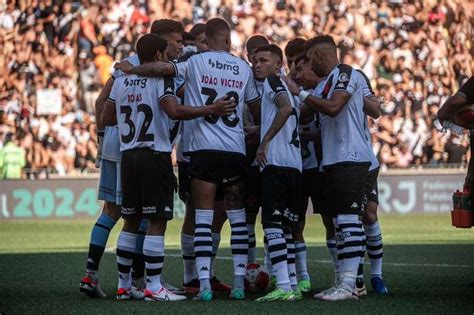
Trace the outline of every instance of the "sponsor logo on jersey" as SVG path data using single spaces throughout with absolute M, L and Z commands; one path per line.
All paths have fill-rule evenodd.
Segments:
M 225 63 L 220 62 L 219 60 L 215 60 L 209 59 L 209 65 L 213 68 L 221 70 L 230 71 L 235 75 L 239 75 L 240 71 L 240 67 L 237 65 L 233 65 Z
M 147 207 L 143 207 L 143 211 L 142 209 L 143 214 L 154 213 L 156 213 L 156 207 L 154 206 L 149 206 Z
M 124 83 L 124 84 L 126 87 L 133 86 L 140 86 L 141 88 L 145 88 L 147 83 L 147 78 L 137 79 L 133 79 L 125 78 Z

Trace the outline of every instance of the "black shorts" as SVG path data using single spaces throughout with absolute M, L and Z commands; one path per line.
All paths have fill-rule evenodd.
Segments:
M 245 183 L 246 205 L 246 211 L 250 213 L 258 213 L 258 211 L 261 206 L 261 179 L 260 170 L 258 166 L 251 166 L 248 171 L 245 177 Z
M 365 196 L 367 200 L 367 201 L 371 201 L 376 203 L 377 205 L 379 204 L 378 197 L 378 181 L 377 183 L 379 172 L 379 168 L 377 168 L 373 170 L 368 172 L 368 174 L 366 184 L 366 189 Z
M 180 199 L 185 203 L 191 196 L 191 183 L 190 162 L 178 162 L 178 184 L 179 182 L 178 190 L 178 194 Z M 218 201 L 224 201 L 224 193 L 221 185 L 218 185 L 215 200 Z
M 267 166 L 261 173 L 262 197 L 262 223 L 280 222 L 284 224 L 292 225 L 298 222 L 301 214 L 302 176 L 300 171 L 296 169 L 275 167 L 276 166 Z
M 336 216 L 339 214 L 353 214 L 360 215 L 362 214 L 366 183 L 368 174 L 368 169 L 371 163 L 349 163 L 340 163 L 323 168 L 326 174 L 325 194 L 329 213 L 332 216 Z
M 203 151 L 196 151 L 191 153 L 190 170 L 191 178 L 195 178 L 218 185 L 222 185 L 223 188 L 230 185 L 234 184 L 243 180 L 246 173 L 246 159 L 244 154 L 234 153 L 219 151 L 201 150 Z
M 122 215 L 125 219 L 135 217 L 154 218 L 168 220 L 173 219 L 173 206 L 174 194 L 176 186 L 176 178 L 173 171 L 170 154 L 153 151 L 147 148 L 142 148 L 124 151 L 122 156 L 121 171 L 121 179 L 123 196 L 122 199 Z
M 325 174 L 324 172 L 320 172 L 318 168 L 314 168 L 307 170 L 303 170 L 303 187 L 302 206 L 302 211 L 306 212 L 308 205 L 309 198 L 311 198 L 313 209 L 313 213 L 318 213 L 325 216 L 328 212 L 327 207 L 325 204 L 324 188 L 325 184 L 324 180 Z M 304 219 L 304 215 L 302 218 Z

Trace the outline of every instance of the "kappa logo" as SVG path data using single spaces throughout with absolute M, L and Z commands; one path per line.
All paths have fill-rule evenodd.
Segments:
M 209 271 L 209 268 L 206 266 L 204 266 L 200 268 L 200 271 Z
M 241 263 L 237 265 L 237 268 L 244 268 L 245 269 L 246 268 L 245 264 Z
M 296 274 L 292 272 L 292 273 L 289 274 L 290 277 L 296 277 Z
M 377 195 L 377 192 L 375 188 L 372 192 L 373 195 Z
M 170 207 L 166 206 L 164 210 L 166 212 L 173 212 L 173 211 Z
M 359 207 L 357 203 L 358 202 L 353 202 L 353 203 L 350 208 L 353 209 L 357 209 Z
M 274 210 L 273 215 L 276 216 L 280 216 L 283 214 L 278 210 Z
M 215 60 L 209 59 L 209 65 L 213 68 L 221 70 L 230 71 L 235 75 L 239 75 L 240 71 L 240 67 L 237 65 L 231 65 L 226 63 L 222 63 L 217 60 Z
M 336 85 L 336 88 L 344 88 L 344 86 L 345 88 L 344 83 L 340 83 Z
M 146 278 L 146 282 L 149 283 L 153 282 L 148 278 Z
M 172 91 L 174 90 L 170 87 L 168 87 L 165 92 L 170 93 L 174 92 Z

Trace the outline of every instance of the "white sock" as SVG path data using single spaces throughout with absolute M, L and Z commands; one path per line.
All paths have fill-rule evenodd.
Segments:
M 210 274 L 212 250 L 212 240 L 211 227 L 213 220 L 213 215 L 214 211 L 210 209 L 196 209 L 195 222 L 194 244 L 195 248 L 196 266 L 198 277 L 200 281 L 201 292 L 205 289 L 211 289 L 210 282 Z
M 134 256 L 137 236 L 137 234 L 121 231 L 118 238 L 117 243 L 117 248 L 116 252 L 119 278 L 118 284 L 118 288 L 130 289 L 132 284 L 131 272 L 131 268 Z
M 251 263 L 255 263 L 257 262 L 256 257 L 256 243 L 255 228 L 255 224 L 247 224 L 248 233 L 249 239 L 248 261 L 249 265 Z
M 287 228 L 283 228 L 287 249 L 287 256 L 288 274 L 290 282 L 290 284 L 293 290 L 297 288 L 297 282 L 296 265 L 295 244 L 292 235 L 291 230 Z
M 213 231 L 212 236 L 212 248 L 211 265 L 210 274 L 211 278 L 214 277 L 214 264 L 217 253 L 220 243 L 221 239 L 221 235 L 218 233 L 214 233 Z
M 247 230 L 245 209 L 239 209 L 235 210 L 229 210 L 226 212 L 231 228 L 231 247 L 234 270 L 234 288 L 244 288 L 244 278 L 246 274 L 246 269 L 248 257 L 249 239 L 248 228 Z
M 378 222 L 371 225 L 364 225 L 367 241 L 367 251 L 370 261 L 371 277 L 382 277 L 383 250 L 382 232 L 380 226 Z
M 305 242 L 297 241 L 299 242 L 295 242 L 296 267 L 297 277 L 298 281 L 305 280 L 310 280 L 310 278 L 307 269 L 307 251 L 306 247 Z
M 362 227 L 359 222 L 358 215 L 349 215 L 343 214 L 337 216 L 336 220 L 337 222 L 337 227 L 342 234 L 342 255 L 339 250 L 338 258 L 340 265 L 340 269 L 341 283 L 351 290 L 355 288 L 356 279 L 362 251 Z
M 264 237 L 264 267 L 270 276 L 274 276 L 272 265 L 269 255 L 268 248 L 268 242 L 265 235 Z
M 197 278 L 196 269 L 196 264 L 194 252 L 194 236 L 182 233 L 181 236 L 181 246 L 183 258 L 184 272 L 183 283 L 186 284 Z
M 287 257 L 287 247 L 286 242 L 281 225 L 277 223 L 264 223 L 263 226 L 266 237 L 268 241 L 268 250 L 270 259 L 272 263 L 272 267 L 277 280 L 277 287 L 287 291 L 291 290 L 290 279 L 289 280 Z
M 326 240 L 326 245 L 331 258 L 335 276 L 335 283 L 337 286 L 338 282 L 339 266 L 338 261 L 336 237 L 334 237 L 334 238 Z
M 360 261 L 359 263 L 357 275 L 357 280 L 360 281 L 364 282 L 364 262 L 366 247 L 366 237 L 363 227 L 362 229 L 362 245 Z M 362 227 L 362 223 L 360 220 L 359 223 Z
M 143 252 L 145 257 L 146 275 L 146 286 L 148 290 L 155 292 L 162 288 L 161 279 L 161 275 L 163 266 L 164 258 L 164 236 L 146 235 L 143 246 Z

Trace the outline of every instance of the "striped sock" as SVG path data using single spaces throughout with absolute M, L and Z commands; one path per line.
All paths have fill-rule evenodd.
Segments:
M 214 264 L 217 253 L 221 239 L 221 237 L 220 233 L 216 233 L 212 232 L 211 237 L 212 235 L 212 253 L 211 260 L 210 277 L 213 278 L 214 276 Z
M 264 266 L 265 270 L 269 273 L 270 276 L 274 276 L 272 265 L 269 255 L 268 248 L 268 241 L 265 235 L 264 237 Z
M 143 245 L 149 224 L 149 220 L 142 220 L 140 224 L 138 233 L 134 259 L 132 265 L 132 279 L 139 279 L 144 277 L 145 269 L 145 261 L 143 253 Z
M 338 242 L 338 259 L 340 264 L 340 269 L 341 283 L 349 289 L 354 291 L 358 269 L 362 252 L 362 247 L 363 243 L 362 238 L 362 228 L 357 215 L 344 215 L 338 215 L 336 219 L 338 227 L 342 236 L 342 241 L 340 245 Z
M 364 262 L 366 247 L 366 236 L 363 228 L 362 230 L 362 250 L 359 265 L 358 267 L 357 278 L 358 281 L 364 281 Z M 359 223 L 362 227 L 362 222 L 359 221 Z
M 131 267 L 135 252 L 135 248 L 136 244 L 137 234 L 121 231 L 118 238 L 117 244 L 117 248 L 116 252 L 119 278 L 118 288 L 129 289 L 131 288 Z
M 289 280 L 287 257 L 287 247 L 281 224 L 279 223 L 264 223 L 263 226 L 264 232 L 268 241 L 268 251 L 270 259 L 272 263 L 272 268 L 277 280 L 277 287 L 287 291 L 291 290 L 290 279 Z
M 186 284 L 197 278 L 196 269 L 196 264 L 194 252 L 194 235 L 189 235 L 182 233 L 181 236 L 181 245 L 183 261 L 184 268 L 183 279 L 184 284 Z
M 296 262 L 295 248 L 295 245 L 290 228 L 285 227 L 283 230 L 284 231 L 284 235 L 287 247 L 287 258 L 288 272 L 291 288 L 296 290 L 297 286 Z
M 207 209 L 196 209 L 195 222 L 194 245 L 196 261 L 196 267 L 198 276 L 200 283 L 201 291 L 207 289 L 211 290 L 210 279 L 210 274 L 212 250 L 212 238 L 211 227 L 213 219 L 213 210 Z
M 234 270 L 234 288 L 244 288 L 244 282 L 248 257 L 249 241 L 249 236 L 246 221 L 245 209 L 239 209 L 235 210 L 229 210 L 226 212 L 231 228 L 231 247 Z
M 382 234 L 380 226 L 378 222 L 371 225 L 364 225 L 364 227 L 367 239 L 367 252 L 370 260 L 371 272 L 371 277 L 382 277 L 383 248 Z
M 164 236 L 152 235 L 146 235 L 144 242 L 143 249 L 145 260 L 147 280 L 147 290 L 154 292 L 159 291 L 162 287 L 161 280 L 161 276 L 164 260 Z
M 89 249 L 86 268 L 87 272 L 90 276 L 94 276 L 98 270 L 99 266 L 111 229 L 115 226 L 116 222 L 113 218 L 103 212 L 98 218 L 91 232 L 91 236 L 90 240 Z
M 295 243 L 296 265 L 296 269 L 297 277 L 298 281 L 305 280 L 310 280 L 310 278 L 307 269 L 307 249 L 304 241 L 297 241 Z
M 255 263 L 257 262 L 256 257 L 256 243 L 255 228 L 255 224 L 247 224 L 248 233 L 249 241 L 248 260 L 248 263 Z

